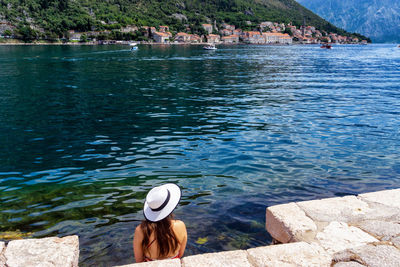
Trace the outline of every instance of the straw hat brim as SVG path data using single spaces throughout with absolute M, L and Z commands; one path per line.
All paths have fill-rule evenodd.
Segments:
M 147 202 L 148 201 L 145 201 L 144 206 L 144 215 L 146 219 L 152 222 L 156 222 L 161 220 L 165 218 L 169 215 L 171 214 L 178 204 L 180 200 L 181 196 L 181 189 L 175 184 L 170 183 L 160 186 L 166 188 L 170 193 L 170 198 L 168 202 L 164 208 L 162 210 L 158 211 L 153 211 L 149 206 Z

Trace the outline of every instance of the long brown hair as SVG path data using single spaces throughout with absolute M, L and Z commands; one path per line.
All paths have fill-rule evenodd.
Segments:
M 158 258 L 162 258 L 166 257 L 171 253 L 176 251 L 178 247 L 179 242 L 173 230 L 171 225 L 173 217 L 171 213 L 170 215 L 162 220 L 157 222 L 153 222 L 146 220 L 142 221 L 141 226 L 142 231 L 144 236 L 141 244 L 144 254 L 150 254 L 149 250 L 150 238 L 151 234 L 154 233 L 155 242 L 157 243 L 159 250 Z

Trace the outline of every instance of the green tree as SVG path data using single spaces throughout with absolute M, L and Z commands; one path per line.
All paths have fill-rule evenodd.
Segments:
M 4 31 L 3 34 L 4 36 L 11 37 L 13 35 L 11 31 L 12 30 L 8 30 L 8 29 Z
M 86 34 L 82 34 L 80 37 L 80 42 L 83 43 L 88 42 L 88 39 Z
M 18 29 L 19 36 L 20 34 L 20 39 L 21 39 L 26 42 L 29 42 L 38 39 L 38 33 L 33 29 L 29 26 L 23 26 Z

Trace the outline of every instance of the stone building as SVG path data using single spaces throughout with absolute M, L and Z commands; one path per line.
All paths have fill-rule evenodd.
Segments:
M 212 34 L 213 30 L 213 26 L 210 24 L 202 24 L 202 26 L 205 30 L 205 32 L 206 30 L 208 34 Z

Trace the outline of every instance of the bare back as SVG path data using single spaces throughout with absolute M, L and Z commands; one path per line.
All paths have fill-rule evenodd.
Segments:
M 134 242 L 134 250 L 135 258 L 136 262 L 142 262 L 147 259 L 154 260 L 158 259 L 159 251 L 158 245 L 155 240 L 155 236 L 153 232 L 150 236 L 150 243 L 148 246 L 148 251 L 145 256 L 141 246 L 143 238 L 143 232 L 140 225 L 135 229 Z M 176 256 L 181 257 L 183 256 L 186 247 L 187 239 L 187 233 L 185 223 L 179 220 L 171 220 L 171 226 L 176 236 L 179 243 L 177 249 L 173 252 L 168 255 L 164 258 L 171 258 Z

